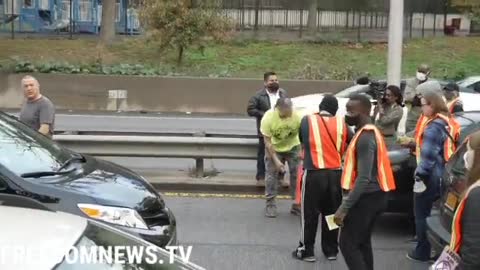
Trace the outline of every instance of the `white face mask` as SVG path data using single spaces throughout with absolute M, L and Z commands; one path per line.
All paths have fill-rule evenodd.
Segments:
M 425 81 L 427 79 L 427 75 L 423 73 L 419 72 L 417 72 L 416 75 L 417 80 L 421 81 Z
M 467 150 L 467 151 L 464 155 L 464 161 L 465 167 L 467 170 L 471 170 L 473 168 L 474 150 Z

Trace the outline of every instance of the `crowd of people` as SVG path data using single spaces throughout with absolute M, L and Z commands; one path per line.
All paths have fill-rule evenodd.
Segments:
M 311 262 L 315 261 L 314 247 L 320 213 L 322 231 L 321 248 L 327 260 L 336 260 L 340 248 L 349 269 L 373 269 L 374 264 L 371 237 L 376 220 L 387 208 L 387 193 L 397 189 L 387 149 L 393 144 L 411 149 L 417 160 L 417 167 L 413 176 L 414 208 L 416 235 L 416 247 L 405 255 L 413 261 L 429 262 L 435 259 L 426 235 L 427 229 L 426 220 L 440 194 L 440 184 L 446 163 L 455 152 L 460 139 L 460 126 L 452 114 L 463 111 L 458 85 L 450 83 L 443 88 L 439 82 L 430 79 L 430 68 L 426 65 L 419 65 L 415 78 L 407 80 L 404 92 L 398 85 L 389 85 L 374 106 L 367 95 L 357 94 L 349 97 L 345 115 L 337 115 L 338 101 L 334 95 L 324 95 L 317 113 L 301 115 L 295 109 L 286 91 L 280 88 L 277 75 L 271 72 L 265 74 L 264 86 L 248 103 L 248 115 L 256 117 L 260 144 L 257 163 L 257 180 L 259 185 L 264 179 L 266 200 L 265 215 L 270 218 L 278 216 L 275 202 L 276 190 L 285 174 L 287 163 L 290 174 L 290 192 L 294 201 L 290 213 L 301 216 L 301 233 L 299 246 L 293 251 L 293 258 Z M 473 160 L 477 160 L 477 144 L 480 140 L 480 132 L 470 136 L 469 150 L 465 157 L 467 170 L 478 178 L 469 180 L 470 188 L 462 200 L 479 201 L 480 191 L 478 182 L 480 162 L 477 169 Z M 480 242 L 464 241 L 464 245 L 452 247 L 464 260 L 464 269 L 480 269 L 480 262 L 472 259 L 480 255 Z M 461 225 L 455 223 L 460 234 L 474 234 L 477 240 L 480 234 L 471 231 L 480 226 L 480 219 L 472 212 L 472 206 L 467 210 L 457 210 L 457 216 L 465 216 Z M 404 105 L 408 110 L 406 132 L 414 136 L 398 138 L 398 127 L 404 113 Z M 330 229 L 329 219 L 333 214 L 333 221 L 340 229 Z M 461 237 L 452 233 L 452 242 Z

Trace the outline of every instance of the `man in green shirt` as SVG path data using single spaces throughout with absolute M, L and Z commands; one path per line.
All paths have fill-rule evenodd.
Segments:
M 275 200 L 277 193 L 277 188 L 280 180 L 279 175 L 285 173 L 285 161 L 288 165 L 290 176 L 290 190 L 293 200 L 295 200 L 295 196 L 297 172 L 297 168 L 299 164 L 300 147 L 299 132 L 301 121 L 301 116 L 293 110 L 293 105 L 291 99 L 287 98 L 280 98 L 277 102 L 275 108 L 266 112 L 261 122 L 260 131 L 264 137 L 266 150 L 265 165 L 266 163 L 266 186 L 265 190 L 266 198 L 266 216 L 274 218 L 277 214 L 277 210 Z M 292 203 L 291 213 L 299 216 L 300 210 L 300 206 Z

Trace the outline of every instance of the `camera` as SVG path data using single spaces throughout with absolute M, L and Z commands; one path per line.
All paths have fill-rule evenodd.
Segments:
M 375 101 L 376 100 L 379 104 L 385 103 L 385 96 L 387 84 L 386 82 L 372 81 L 370 84 L 370 89 L 369 93 Z

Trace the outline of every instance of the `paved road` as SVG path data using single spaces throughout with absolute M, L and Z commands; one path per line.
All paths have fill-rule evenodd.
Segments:
M 291 252 L 298 244 L 300 224 L 299 218 L 288 214 L 290 202 L 285 200 L 279 201 L 279 216 L 275 219 L 264 218 L 263 211 L 264 201 L 257 199 L 231 199 L 166 197 L 166 201 L 177 217 L 178 225 L 179 241 L 184 245 L 193 245 L 192 261 L 209 269 L 241 269 L 264 270 L 319 269 L 342 270 L 347 269 L 341 256 L 337 262 L 329 262 L 324 259 L 318 245 L 316 250 L 317 262 L 312 264 L 291 259 Z M 373 241 L 375 256 L 375 269 L 384 270 L 426 270 L 428 265 L 409 261 L 405 257 L 406 252 L 413 246 L 407 241 L 411 236 L 406 229 L 407 223 L 403 216 L 390 215 L 384 217 L 378 222 Z

